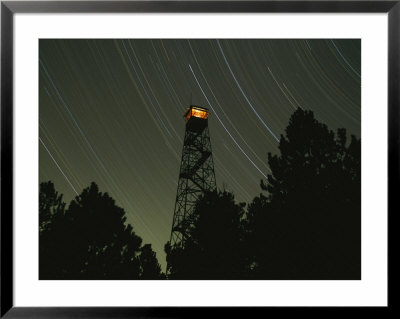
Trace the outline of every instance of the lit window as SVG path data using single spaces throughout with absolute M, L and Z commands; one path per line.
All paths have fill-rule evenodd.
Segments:
M 186 123 L 189 119 L 189 118 L 193 116 L 194 117 L 198 118 L 207 119 L 209 114 L 208 110 L 195 107 L 191 107 L 187 112 L 185 117 Z

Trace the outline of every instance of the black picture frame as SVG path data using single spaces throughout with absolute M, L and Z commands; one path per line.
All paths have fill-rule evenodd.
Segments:
M 392 248 L 394 224 L 392 220 L 393 215 L 398 212 L 399 166 L 399 131 L 400 53 L 400 0 L 395 1 L 1 1 L 1 239 L 1 311 L 0 316 L 8 318 L 107 318 L 158 317 L 186 317 L 203 316 L 207 314 L 224 315 L 231 311 L 240 316 L 253 316 L 255 311 L 265 314 L 270 311 L 282 310 L 289 315 L 298 312 L 310 311 L 314 313 L 328 310 L 327 307 L 256 307 L 250 308 L 244 307 L 229 309 L 223 307 L 215 308 L 203 307 L 199 308 L 187 307 L 82 307 L 14 307 L 13 293 L 13 21 L 15 13 L 108 13 L 131 12 L 165 12 L 184 13 L 203 12 L 207 13 L 218 12 L 278 12 L 287 13 L 291 12 L 334 13 L 358 12 L 363 13 L 388 13 L 388 155 L 388 216 L 389 252 Z M 392 272 L 389 272 L 388 284 L 389 290 L 388 307 L 366 308 L 348 307 L 344 309 L 350 313 L 361 311 L 386 312 L 392 310 L 394 304 L 390 281 Z M 329 308 L 329 314 L 336 315 L 342 307 Z M 388 265 L 392 259 L 389 253 Z M 390 266 L 389 271 L 394 267 Z

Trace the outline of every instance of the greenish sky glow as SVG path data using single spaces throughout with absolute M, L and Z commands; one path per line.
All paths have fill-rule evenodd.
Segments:
M 136 233 L 143 238 L 144 243 L 151 243 L 164 270 L 165 264 L 164 244 L 169 240 L 171 229 L 185 125 L 183 114 L 189 103 L 210 108 L 209 126 L 218 188 L 232 190 L 238 201 L 249 202 L 261 192 L 260 183 L 270 172 L 267 163 L 267 152 L 278 153 L 277 141 L 287 125 L 290 116 L 297 107 L 313 110 L 317 119 L 327 124 L 331 129 L 346 128 L 349 134 L 361 135 L 361 40 L 341 39 L 310 40 L 175 40 L 171 39 L 135 40 L 45 40 L 39 42 L 39 114 L 40 122 L 39 165 L 40 181 L 52 180 L 67 203 L 93 180 L 99 185 L 100 191 L 109 193 L 125 211 Z

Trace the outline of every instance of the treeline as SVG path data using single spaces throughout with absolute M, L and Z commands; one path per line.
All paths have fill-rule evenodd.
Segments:
M 353 135 L 348 142 L 345 129 L 339 129 L 336 134 L 325 125 L 316 120 L 312 112 L 298 109 L 293 114 L 279 144 L 280 155 L 268 154 L 268 164 L 271 170 L 267 180 L 260 183 L 260 194 L 249 204 L 237 203 L 233 194 L 226 191 L 207 193 L 198 202 L 195 209 L 195 219 L 187 231 L 190 235 L 183 248 L 171 247 L 168 242 L 165 246 L 167 257 L 167 277 L 163 274 L 150 245 L 141 246 L 142 241 L 127 224 L 124 210 L 116 206 L 113 199 L 99 191 L 94 183 L 73 200 L 67 209 L 51 182 L 40 184 L 40 279 L 271 279 L 361 279 L 361 141 Z
M 106 193 L 100 193 L 98 187 L 94 182 L 71 202 L 67 210 L 61 196 L 56 192 L 52 182 L 40 183 L 39 206 L 39 279 L 48 279 L 57 280 L 68 279 L 72 280 L 87 279 L 110 279 L 114 280 L 135 279 L 164 279 L 165 277 L 157 260 L 156 255 L 149 244 L 142 245 L 142 240 L 133 230 L 132 226 L 126 223 L 126 217 L 123 209 L 115 205 L 115 201 Z
M 234 194 L 225 191 L 206 194 L 196 205 L 194 222 L 187 231 L 190 235 L 183 249 L 171 247 L 168 242 L 166 245 L 169 279 L 341 279 L 361 279 L 361 141 L 354 136 L 347 142 L 345 129 L 339 129 L 336 134 L 316 120 L 312 112 L 298 109 L 291 117 L 285 132 L 285 136 L 281 136 L 279 145 L 280 155 L 268 154 L 268 165 L 271 170 L 267 181 L 260 181 L 262 193 L 247 205 L 235 202 Z

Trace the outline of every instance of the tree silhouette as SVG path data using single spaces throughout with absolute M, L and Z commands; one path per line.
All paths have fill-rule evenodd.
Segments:
M 195 208 L 189 237 L 185 243 L 184 248 L 171 247 L 170 243 L 166 244 L 165 249 L 167 256 L 168 270 L 170 279 L 231 279 L 244 278 L 246 267 L 244 255 L 244 234 L 243 219 L 245 211 L 243 203 L 239 204 L 235 203 L 233 193 L 224 192 L 210 192 L 203 195 L 198 201 Z
M 161 268 L 156 257 L 156 253 L 152 249 L 150 244 L 146 244 L 141 248 L 141 252 L 139 256 L 140 272 L 140 279 L 166 279 L 165 274 L 161 273 Z
M 53 183 L 50 182 L 40 183 L 39 204 L 39 231 L 42 232 L 49 228 L 55 216 L 59 215 L 64 213 L 65 208 L 65 204 L 62 200 L 62 195 L 59 195 L 55 190 Z
M 57 240 L 57 234 L 54 230 L 59 223 L 59 220 L 64 217 L 65 208 L 65 204 L 62 200 L 62 195 L 59 195 L 56 191 L 53 183 L 49 181 L 50 182 L 41 183 L 39 191 L 39 277 L 43 278 L 47 276 L 53 276 L 55 271 L 55 267 L 58 257 L 57 248 L 54 240 Z
M 39 271 L 40 279 L 159 279 L 161 275 L 161 270 L 154 253 L 149 244 L 141 247 L 142 239 L 134 233 L 132 226 L 126 223 L 126 217 L 123 209 L 115 205 L 115 201 L 106 193 L 100 193 L 98 187 L 94 182 L 71 202 L 68 208 L 64 213 L 64 204 L 60 204 L 61 198 L 57 196 L 52 183 L 41 183 L 39 199 L 40 203 L 40 215 L 43 220 L 39 225 L 46 225 L 40 233 L 40 248 Z
M 208 192 L 201 196 L 196 204 L 192 219 L 187 221 L 188 237 L 183 248 L 171 247 L 169 241 L 166 245 L 168 279 L 361 279 L 361 140 L 353 136 L 347 141 L 346 129 L 339 129 L 336 134 L 314 118 L 313 112 L 297 109 L 293 114 L 286 129 L 279 142 L 279 155 L 268 154 L 268 163 L 271 171 L 266 182 L 261 181 L 261 187 L 264 192 L 254 198 L 245 210 L 245 203 L 236 204 L 233 193 L 225 191 Z M 71 202 L 67 209 L 51 182 L 40 184 L 39 205 L 39 279 L 165 279 L 151 245 L 142 245 L 142 239 L 134 233 L 132 226 L 126 223 L 125 213 L 108 194 L 99 192 L 97 185 L 93 183 Z
M 286 129 L 286 136 L 281 136 L 279 146 L 280 156 L 268 154 L 268 162 L 272 172 L 268 177 L 267 183 L 261 182 L 261 186 L 268 194 L 257 196 L 248 207 L 249 253 L 252 257 L 253 277 L 267 279 L 360 279 L 361 273 L 361 142 L 353 135 L 348 146 L 346 144 L 346 129 L 339 129 L 336 135 L 323 124 L 316 120 L 312 112 L 299 109 L 294 112 Z

